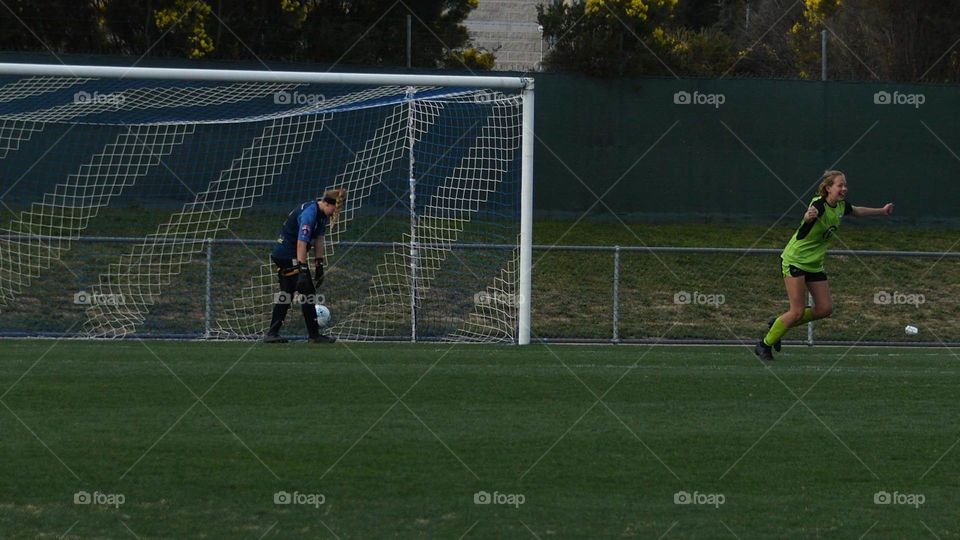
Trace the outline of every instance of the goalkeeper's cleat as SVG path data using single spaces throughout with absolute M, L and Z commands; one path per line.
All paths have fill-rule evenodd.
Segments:
M 764 344 L 766 343 L 761 338 L 755 347 L 754 353 L 760 360 L 768 362 L 773 361 L 774 359 L 771 346 Z
M 263 343 L 287 343 L 288 341 L 287 339 L 277 334 L 272 334 L 268 333 L 263 339 Z
M 782 345 L 782 340 L 777 340 L 773 345 L 774 350 L 780 353 Z M 777 319 L 777 316 L 773 316 L 768 322 L 768 330 L 772 327 L 774 323 Z
M 307 339 L 309 343 L 315 343 L 319 344 L 332 343 L 336 342 L 336 338 L 332 336 L 324 335 L 317 335 L 315 336 L 311 336 Z

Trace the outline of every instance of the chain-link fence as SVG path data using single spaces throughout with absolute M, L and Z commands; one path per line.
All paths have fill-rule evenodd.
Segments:
M 533 314 L 534 333 L 543 340 L 599 342 L 741 343 L 755 341 L 765 333 L 768 319 L 787 310 L 788 302 L 782 279 L 778 249 L 671 247 L 561 246 L 548 248 L 535 247 Z M 960 325 L 955 321 L 960 285 L 944 277 L 960 271 L 960 254 L 949 252 L 838 250 L 828 256 L 827 268 L 834 306 L 832 317 L 789 332 L 786 343 L 939 344 L 960 342 Z M 919 334 L 909 337 L 904 330 L 907 325 L 919 327 Z
M 536 340 L 557 342 L 634 343 L 744 343 L 754 341 L 764 334 L 769 318 L 786 310 L 788 305 L 780 271 L 779 250 L 739 248 L 579 246 L 534 246 L 533 309 L 532 334 Z M 839 250 L 831 252 L 827 262 L 834 308 L 832 317 L 789 332 L 786 343 L 833 343 L 939 345 L 960 343 L 960 322 L 956 318 L 960 286 L 960 253 L 950 252 Z M 136 336 L 163 338 L 209 338 L 222 313 L 230 308 L 247 276 L 255 275 L 266 261 L 272 240 L 217 239 L 206 241 L 203 254 L 183 264 L 181 275 L 166 285 Z M 92 286 L 98 283 L 99 272 L 141 239 L 129 237 L 91 237 L 74 239 L 75 245 L 57 265 L 34 280 L 29 288 L 0 311 L 0 336 L 81 335 L 86 309 L 93 302 L 108 301 L 91 297 Z M 508 302 L 512 299 L 493 299 L 469 278 L 472 253 L 504 252 L 515 246 L 473 244 L 453 247 L 449 271 L 465 280 L 460 293 L 471 302 Z M 370 285 L 360 277 L 338 272 L 335 257 L 323 292 L 335 316 L 352 308 L 337 301 L 344 291 Z M 358 242 L 342 246 L 339 252 L 376 261 L 387 243 Z M 293 334 L 303 330 L 298 316 L 287 316 Z M 917 336 L 904 333 L 907 324 L 919 328 Z

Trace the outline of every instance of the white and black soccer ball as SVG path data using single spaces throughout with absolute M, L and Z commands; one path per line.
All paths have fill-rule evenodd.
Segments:
M 316 304 L 315 307 L 317 317 L 317 321 L 320 327 L 324 327 L 329 326 L 332 317 L 329 309 L 325 306 L 321 304 Z

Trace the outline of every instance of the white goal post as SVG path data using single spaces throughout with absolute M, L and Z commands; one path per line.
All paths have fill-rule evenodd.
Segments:
M 450 272 L 448 254 L 473 277 L 509 294 L 509 304 L 469 315 L 467 325 L 489 326 L 484 319 L 501 328 L 442 330 L 453 316 L 447 312 L 435 316 L 443 340 L 531 342 L 534 119 L 534 79 L 526 77 L 343 73 L 0 63 L 0 172 L 18 173 L 15 154 L 29 151 L 32 136 L 45 130 L 75 144 L 77 160 L 66 183 L 36 180 L 34 203 L 29 201 L 30 180 L 23 182 L 24 208 L 0 234 L 0 312 L 61 259 L 95 216 L 139 180 L 158 174 L 180 175 L 192 164 L 212 168 L 202 189 L 190 190 L 194 200 L 169 217 L 149 238 L 102 271 L 94 292 L 133 291 L 133 307 L 90 306 L 84 326 L 93 336 L 114 337 L 134 333 L 144 324 L 148 312 L 204 241 L 222 231 L 221 222 L 235 219 L 285 175 L 310 175 L 309 164 L 321 167 L 320 157 L 304 157 L 333 119 L 365 108 L 406 106 L 407 110 L 364 118 L 366 132 L 356 134 L 352 153 L 330 148 L 345 156 L 335 174 L 337 185 L 351 185 L 357 206 L 346 208 L 341 223 L 334 225 L 326 241 L 331 249 L 361 210 L 358 202 L 375 188 L 361 175 L 377 176 L 409 166 L 410 198 L 398 202 L 409 209 L 407 243 L 380 257 L 364 277 L 378 298 L 351 301 L 360 314 L 342 329 L 346 338 L 390 337 L 390 322 L 375 321 L 372 314 L 394 295 L 411 295 L 413 308 L 387 316 L 410 319 L 412 339 L 417 340 L 419 288 L 438 287 L 440 271 Z M 514 223 L 511 212 L 520 214 L 513 258 L 494 272 L 492 261 L 480 275 L 453 251 L 469 232 L 490 243 L 509 243 L 477 231 L 484 204 L 502 204 L 498 218 Z M 188 139 L 211 126 L 223 126 L 223 133 L 212 132 L 215 142 L 230 133 L 246 143 L 228 149 L 197 144 L 200 152 L 179 164 L 168 164 Z M 328 86 L 340 88 L 322 104 L 296 101 L 284 110 L 260 107 L 269 96 L 299 88 L 321 89 Z M 114 101 L 76 104 L 55 99 L 87 87 L 114 90 Z M 77 126 L 121 126 L 96 153 L 83 146 L 97 137 L 69 132 Z M 249 337 L 260 330 L 256 324 L 226 321 L 223 335 Z M 497 192 L 519 160 L 519 188 L 514 194 Z M 274 273 L 253 279 L 254 295 L 276 285 Z M 491 110 L 476 113 L 456 108 L 485 100 L 494 104 Z M 433 290 L 434 302 L 453 303 L 453 292 Z M 254 306 L 248 302 L 225 310 L 233 316 Z M 414 162 L 425 161 L 413 148 L 431 158 L 414 174 Z M 457 120 L 440 120 L 453 109 Z M 291 310 L 286 321 L 299 318 L 298 310 Z M 455 137 L 458 125 L 470 136 Z M 425 200 L 422 213 L 413 193 Z M 502 238 L 515 234 L 505 227 Z M 355 242 L 362 251 L 364 236 Z M 392 159 L 405 165 L 383 164 Z

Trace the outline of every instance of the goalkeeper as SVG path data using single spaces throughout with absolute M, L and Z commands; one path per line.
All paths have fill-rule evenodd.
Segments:
M 828 249 L 843 217 L 850 215 L 857 217 L 890 215 L 893 211 L 893 204 L 889 203 L 881 208 L 873 208 L 853 206 L 846 199 L 848 189 L 845 176 L 841 171 L 830 170 L 822 175 L 817 193 L 804 215 L 801 223 L 781 254 L 781 268 L 789 300 L 789 310 L 768 322 L 769 332 L 756 345 L 754 352 L 763 361 L 773 361 L 772 349 L 781 350 L 781 339 L 790 328 L 830 316 L 832 312 L 832 299 L 823 264 Z M 813 307 L 805 307 L 806 289 L 813 298 Z
M 344 189 L 328 189 L 321 198 L 303 203 L 289 213 L 281 229 L 277 244 L 270 257 L 277 267 L 281 293 L 277 297 L 272 313 L 271 324 L 263 342 L 268 343 L 287 343 L 286 339 L 280 336 L 280 330 L 296 292 L 304 296 L 299 299 L 309 336 L 309 341 L 315 343 L 331 343 L 335 341 L 334 337 L 320 334 L 314 303 L 316 294 L 324 279 L 324 234 L 328 226 L 335 222 L 344 201 Z M 306 261 L 312 243 L 314 247 L 314 273 L 312 278 Z

